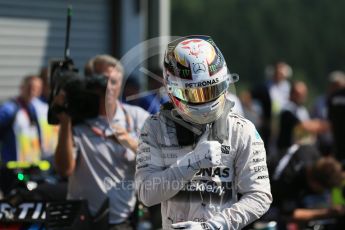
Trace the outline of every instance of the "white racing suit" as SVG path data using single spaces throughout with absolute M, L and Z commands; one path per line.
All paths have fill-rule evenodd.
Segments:
M 209 132 L 209 139 L 222 141 L 221 151 L 222 153 L 220 166 L 203 169 L 196 169 L 188 165 L 182 166 L 177 164 L 178 160 L 188 153 L 192 151 L 195 146 L 178 146 L 174 122 L 161 114 L 153 115 L 147 119 L 141 133 L 136 168 L 136 187 L 139 199 L 146 205 L 151 206 L 161 202 L 163 229 L 171 229 L 171 224 L 185 221 L 206 222 L 212 222 L 213 229 L 240 229 L 263 215 L 268 209 L 272 201 L 270 186 L 266 162 L 266 155 L 262 139 L 251 122 L 240 116 L 229 112 L 203 132 Z

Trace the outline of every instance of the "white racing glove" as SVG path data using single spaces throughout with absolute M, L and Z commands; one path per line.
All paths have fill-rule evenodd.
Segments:
M 207 141 L 208 133 L 206 130 L 203 135 L 200 138 L 194 150 L 185 155 L 185 156 L 177 161 L 177 165 L 180 167 L 181 166 L 185 166 L 190 167 L 195 170 L 197 170 L 203 168 L 208 168 L 220 165 L 221 161 L 221 144 L 217 141 Z
M 182 222 L 176 223 L 171 225 L 173 229 L 180 229 L 197 230 L 203 230 L 207 229 L 211 230 L 210 225 L 204 222 L 200 222 L 186 221 L 187 222 Z
M 172 228 L 175 229 L 179 229 L 198 230 L 222 230 L 229 229 L 229 225 L 228 227 L 225 217 L 221 215 L 217 215 L 215 216 L 207 221 L 208 222 L 197 222 L 191 221 L 179 222 L 171 225 Z

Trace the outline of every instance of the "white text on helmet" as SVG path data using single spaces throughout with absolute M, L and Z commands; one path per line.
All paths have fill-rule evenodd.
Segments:
M 213 79 L 211 79 L 206 81 L 198 82 L 193 83 L 195 82 L 193 82 L 185 83 L 185 87 L 187 88 L 200 87 L 204 87 L 212 85 L 219 83 L 219 79 L 217 78 Z

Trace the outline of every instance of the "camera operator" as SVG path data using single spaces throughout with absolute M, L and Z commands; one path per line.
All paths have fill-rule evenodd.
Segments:
M 130 219 L 136 202 L 135 193 L 132 183 L 134 179 L 135 165 L 135 154 L 138 144 L 137 139 L 138 133 L 148 115 L 146 111 L 138 107 L 121 103 L 118 99 L 121 87 L 123 75 L 123 68 L 119 61 L 108 55 L 98 55 L 90 60 L 85 67 L 86 77 L 99 96 L 99 112 L 97 118 L 87 119 L 73 126 L 71 117 L 63 112 L 58 115 L 60 122 L 60 130 L 58 144 L 55 154 L 56 169 L 63 175 L 69 177 L 68 194 L 68 199 L 87 199 L 91 214 L 95 216 L 104 205 L 109 201 L 109 219 L 106 228 L 115 229 L 132 229 Z M 61 105 L 65 102 L 65 94 L 62 90 L 54 99 L 54 104 Z M 113 131 L 108 123 L 106 109 L 110 109 L 112 114 L 111 124 Z M 105 93 L 108 86 L 108 94 Z

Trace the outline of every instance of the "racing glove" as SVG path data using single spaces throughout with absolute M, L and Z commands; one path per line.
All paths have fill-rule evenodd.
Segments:
M 172 228 L 175 229 L 183 229 L 194 230 L 198 230 L 211 229 L 209 225 L 208 224 L 204 222 L 199 222 L 188 221 L 184 222 L 181 222 L 173 224 L 172 223 Z
M 177 161 L 177 165 L 180 166 L 186 166 L 191 168 L 195 170 L 198 170 L 202 168 L 208 168 L 220 165 L 221 161 L 221 144 L 217 141 L 207 141 L 208 133 L 209 132 L 205 132 L 200 138 L 194 150 L 185 155 L 185 156 Z
M 208 222 L 199 222 L 189 221 L 176 223 L 171 225 L 172 228 L 175 229 L 179 229 L 198 230 L 225 230 L 226 222 L 225 218 L 221 215 L 217 215 L 215 216 L 207 221 Z

